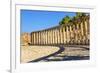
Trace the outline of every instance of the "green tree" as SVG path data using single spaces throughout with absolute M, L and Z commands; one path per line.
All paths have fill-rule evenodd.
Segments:
M 63 18 L 59 23 L 61 25 L 67 25 L 71 19 L 69 16 L 67 16 Z

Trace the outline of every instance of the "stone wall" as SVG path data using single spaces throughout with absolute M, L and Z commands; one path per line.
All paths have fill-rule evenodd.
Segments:
M 22 33 L 21 36 L 21 45 L 29 45 L 31 42 L 30 34 L 28 33 Z

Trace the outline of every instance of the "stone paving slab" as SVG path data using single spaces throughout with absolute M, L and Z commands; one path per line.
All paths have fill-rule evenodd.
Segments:
M 21 63 L 25 63 L 39 58 L 49 55 L 58 51 L 59 49 L 59 47 L 49 46 L 21 46 Z
M 89 56 L 89 50 L 87 50 L 83 48 L 71 47 L 63 47 L 66 49 L 61 53 L 64 54 L 68 56 Z

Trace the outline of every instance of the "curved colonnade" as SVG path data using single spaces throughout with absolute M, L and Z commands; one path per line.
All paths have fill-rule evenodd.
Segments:
M 82 45 L 89 45 L 90 37 L 89 38 L 90 34 L 89 32 L 90 32 L 89 26 L 90 27 L 89 19 L 87 19 L 83 22 L 80 22 L 75 25 L 74 24 L 66 25 L 62 25 L 64 26 L 60 25 L 55 27 L 42 30 L 38 31 L 31 32 L 31 45 L 67 45 L 65 44 L 70 45 L 79 45 L 77 44 Z

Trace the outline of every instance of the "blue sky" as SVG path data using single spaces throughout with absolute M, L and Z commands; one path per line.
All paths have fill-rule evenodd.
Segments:
M 33 31 L 36 31 L 48 28 L 59 25 L 59 21 L 61 21 L 63 17 L 67 16 L 65 15 L 72 17 L 76 15 L 76 13 L 72 12 L 60 12 L 56 11 L 58 12 L 54 11 L 46 11 L 32 10 L 21 10 L 21 32 L 29 32 L 29 33 Z

